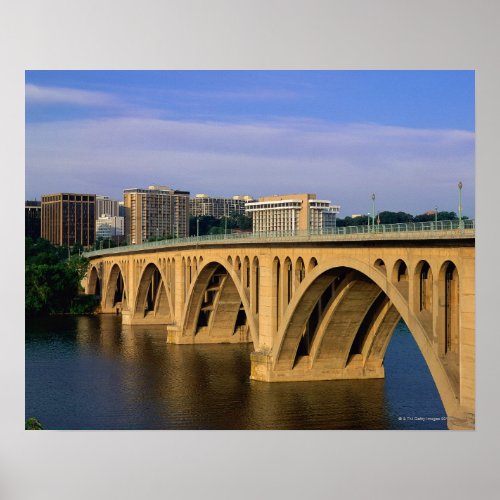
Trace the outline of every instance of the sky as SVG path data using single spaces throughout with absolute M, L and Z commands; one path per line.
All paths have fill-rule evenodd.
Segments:
M 464 215 L 474 218 L 475 152 L 474 71 L 71 71 L 27 71 L 25 75 L 26 116 L 25 199 L 41 199 L 41 195 L 60 192 L 94 193 L 122 200 L 124 189 L 159 184 L 182 190 L 216 196 L 248 194 L 255 196 L 310 192 L 341 206 L 340 217 L 371 211 L 374 192 L 377 212 L 387 210 L 418 214 L 434 209 L 458 212 L 458 182 L 463 181 L 462 202 Z

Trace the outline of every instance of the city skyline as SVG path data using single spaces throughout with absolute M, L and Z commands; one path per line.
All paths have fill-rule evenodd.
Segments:
M 376 192 L 376 211 L 403 211 L 416 214 L 431 210 L 458 211 L 458 180 L 463 182 L 463 214 L 474 217 L 474 71 L 27 71 L 26 79 L 26 199 L 40 199 L 43 194 L 68 191 L 97 193 L 122 200 L 124 189 L 159 184 L 213 196 L 230 196 L 243 193 L 257 197 L 277 194 L 310 192 L 341 206 L 340 217 L 371 211 L 371 193 Z

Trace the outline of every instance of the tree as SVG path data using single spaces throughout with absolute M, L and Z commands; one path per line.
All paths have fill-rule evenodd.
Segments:
M 40 422 L 35 418 L 32 417 L 25 421 L 25 430 L 43 430 L 43 428 Z
M 408 213 L 400 211 L 401 212 L 382 211 L 376 217 L 376 224 L 379 219 L 381 224 L 391 224 L 415 222 L 426 222 L 435 220 L 435 214 L 421 214 L 414 216 Z M 348 216 L 343 219 L 337 219 L 336 223 L 337 227 L 355 226 L 368 224 L 368 215 L 362 215 L 354 218 Z M 456 212 L 451 212 L 442 211 L 437 213 L 437 220 L 457 220 L 458 218 Z M 371 215 L 370 217 L 370 225 L 372 222 Z M 463 216 L 463 220 L 469 217 Z
M 88 260 L 80 255 L 73 255 L 68 259 L 67 249 L 55 246 L 44 240 L 33 241 L 27 237 L 25 255 L 25 311 L 28 315 L 61 313 L 72 312 L 73 303 L 81 291 L 81 281 L 85 277 L 88 267 Z M 90 300 L 84 301 L 91 312 L 95 306 L 94 301 Z M 79 312 L 82 312 L 82 301 L 79 301 Z
M 228 216 L 217 218 L 210 216 L 202 216 L 198 217 L 194 216 L 190 216 L 189 227 L 189 234 L 192 236 L 200 235 L 200 236 L 212 234 L 224 234 L 227 228 L 228 233 L 235 229 L 240 230 L 248 230 L 252 228 L 252 219 L 242 214 L 234 212 Z

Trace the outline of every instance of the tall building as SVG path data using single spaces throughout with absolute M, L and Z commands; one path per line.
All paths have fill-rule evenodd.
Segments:
M 41 237 L 41 201 L 25 201 L 25 236 L 35 240 Z
M 112 217 L 119 216 L 119 201 L 110 199 L 108 196 L 96 195 L 96 217 L 100 217 L 103 215 L 111 216 Z
M 96 238 L 111 238 L 117 236 L 124 236 L 124 217 L 104 215 L 96 219 Z
M 245 215 L 245 204 L 249 202 L 254 201 L 253 197 L 246 195 L 236 195 L 232 197 L 211 197 L 205 194 L 196 194 L 195 197 L 190 199 L 190 214 L 196 216 L 211 216 L 217 218 L 226 217 L 234 213 Z
M 118 204 L 118 216 L 123 217 L 125 217 L 125 210 L 124 201 L 119 201 Z
M 174 237 L 188 237 L 189 227 L 189 192 L 185 191 L 174 190 L 165 186 L 152 185 L 147 189 L 132 188 L 124 190 L 125 222 L 125 229 L 127 240 L 130 244 L 139 244 L 152 238 L 173 236 Z
M 246 204 L 246 212 L 252 216 L 253 228 L 253 233 L 284 233 L 293 234 L 298 231 L 309 230 L 315 232 L 320 232 L 336 227 L 336 216 L 340 209 L 339 205 L 331 205 L 329 200 L 317 200 L 315 194 L 291 194 L 288 195 L 261 197 L 258 202 L 251 202 Z
M 91 245 L 95 242 L 96 198 L 96 194 L 59 193 L 42 196 L 41 211 L 41 236 L 56 245 L 67 246 L 73 246 L 76 242 L 86 247 Z

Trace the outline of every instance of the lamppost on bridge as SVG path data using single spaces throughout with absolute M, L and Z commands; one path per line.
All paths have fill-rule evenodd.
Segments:
M 373 193 L 372 196 L 372 230 L 374 233 L 375 229 L 375 193 Z
M 199 217 L 197 217 L 196 220 L 196 224 L 197 230 L 196 234 L 197 236 L 197 240 L 199 237 Z
M 460 230 L 462 227 L 462 189 L 463 185 L 461 181 L 460 180 L 458 184 L 459 194 L 459 204 L 458 209 L 459 225 Z

